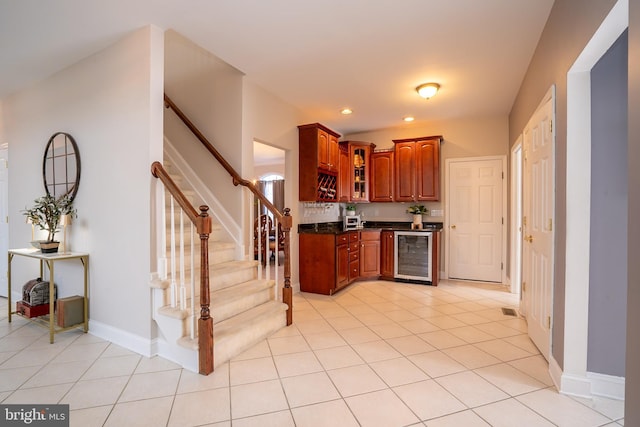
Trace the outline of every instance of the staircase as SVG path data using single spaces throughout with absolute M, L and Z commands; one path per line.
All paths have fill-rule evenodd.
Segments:
M 277 288 L 274 280 L 258 279 L 258 261 L 237 258 L 238 249 L 220 225 L 212 221 L 208 248 L 210 312 L 213 319 L 214 349 L 213 366 L 219 366 L 287 325 L 287 305 L 277 300 Z M 157 324 L 159 332 L 159 355 L 174 361 L 187 369 L 198 372 L 198 349 L 197 320 L 200 315 L 199 257 L 200 245 L 198 235 L 189 233 L 189 218 L 184 218 L 183 250 L 179 244 L 174 244 L 174 262 L 175 280 L 172 280 L 171 267 L 172 263 L 171 238 L 171 195 L 166 191 L 166 257 L 168 274 L 166 278 L 153 277 L 151 282 L 153 307 L 153 317 Z M 199 196 L 186 184 L 171 163 L 165 162 L 165 168 L 173 180 L 192 205 L 198 206 Z M 180 218 L 178 205 L 174 203 L 174 241 L 179 242 Z M 192 238 L 194 242 L 195 264 L 190 268 Z M 192 288 L 189 282 L 192 272 L 196 285 Z M 186 284 L 182 287 L 182 269 Z M 175 282 L 175 291 L 170 285 Z M 182 265 L 180 258 L 186 260 Z

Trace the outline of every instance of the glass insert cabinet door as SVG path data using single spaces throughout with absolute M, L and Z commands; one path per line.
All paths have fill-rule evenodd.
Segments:
M 70 134 L 62 132 L 57 132 L 51 136 L 46 147 L 43 162 L 43 177 L 46 193 L 57 198 L 68 195 L 72 201 L 77 192 L 80 178 L 80 158 L 78 148 L 74 139 Z

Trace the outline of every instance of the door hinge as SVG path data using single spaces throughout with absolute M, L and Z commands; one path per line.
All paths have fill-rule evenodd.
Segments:
M 501 177 L 504 181 L 504 172 L 501 172 Z
M 548 223 L 548 231 L 552 231 L 552 220 L 553 219 L 549 218 Z
M 551 134 L 553 131 L 553 120 L 550 120 L 550 124 L 549 131 Z
M 547 316 L 547 328 L 550 329 L 551 329 L 551 317 L 549 316 Z
M 504 264 L 505 263 L 501 262 L 501 270 L 504 270 Z
M 527 218 L 525 215 L 523 218 L 523 225 L 526 226 L 527 224 Z
M 522 285 L 522 291 L 525 292 L 526 290 L 526 282 L 523 282 Z
M 501 224 L 504 225 L 504 217 L 502 217 L 501 220 Z

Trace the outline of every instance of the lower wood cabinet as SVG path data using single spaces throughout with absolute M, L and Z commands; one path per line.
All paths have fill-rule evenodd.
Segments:
M 359 273 L 361 278 L 377 278 L 380 274 L 380 231 L 360 231 L 360 251 L 359 255 L 360 259 L 359 266 Z
M 394 275 L 394 231 L 382 231 L 380 238 L 380 277 L 386 279 L 393 279 Z
M 301 291 L 329 295 L 346 286 L 359 277 L 359 231 L 350 231 L 338 234 L 304 233 L 299 234 L 299 245 L 300 287 Z

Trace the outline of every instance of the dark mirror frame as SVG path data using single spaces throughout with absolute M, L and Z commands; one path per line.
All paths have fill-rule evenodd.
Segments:
M 63 132 L 57 132 L 52 135 L 48 142 L 44 153 L 42 170 L 45 189 L 47 195 L 51 195 L 57 198 L 68 195 L 71 201 L 75 198 L 79 185 L 81 168 L 80 157 L 77 145 L 74 139 L 70 134 Z M 54 152 L 54 141 L 59 135 L 63 135 L 65 139 L 64 152 L 61 154 Z M 64 172 L 59 172 L 55 170 L 56 164 L 60 165 L 61 160 L 64 167 Z M 55 191 L 59 188 L 63 188 L 65 191 Z M 65 178 L 60 182 L 61 173 Z M 51 182 L 48 183 L 47 176 L 49 176 Z M 75 166 L 75 173 L 73 173 L 73 166 Z M 70 169 L 73 176 L 69 176 Z M 73 152 L 68 149 L 71 147 Z

